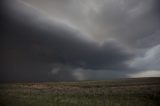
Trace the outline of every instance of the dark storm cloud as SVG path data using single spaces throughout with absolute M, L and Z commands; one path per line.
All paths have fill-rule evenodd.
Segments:
M 3 5 L 2 17 L 1 20 L 3 23 L 3 30 L 1 31 L 3 36 L 3 42 L 2 46 L 3 54 L 1 54 L 3 59 L 2 63 L 3 67 L 1 80 L 16 81 L 41 81 L 64 80 L 76 80 L 73 70 L 80 68 L 88 70 L 124 70 L 128 69 L 126 62 L 131 59 L 132 55 L 126 51 L 120 46 L 116 43 L 112 42 L 108 42 L 101 45 L 95 42 L 90 40 L 83 37 L 81 32 L 61 23 L 55 22 L 49 22 L 42 19 L 36 20 L 34 19 L 36 16 L 43 17 L 43 15 L 37 14 L 36 10 L 32 9 L 32 14 L 25 12 L 29 10 L 26 10 L 21 12 L 14 8 Z M 16 6 L 26 6 L 20 3 L 17 3 Z M 56 67 L 59 69 L 55 72 Z M 58 66 L 54 66 L 57 64 Z
M 95 79 L 101 79 L 114 78 L 127 77 L 127 75 L 132 76 L 132 73 L 147 70 L 159 70 L 159 63 L 160 27 L 160 14 L 159 0 L 105 0 L 107 1 L 99 0 L 87 0 L 83 1 L 75 0 L 46 0 L 45 2 L 42 0 L 3 0 L 1 8 L 1 22 L 2 28 L 1 32 L 2 38 L 1 51 L 1 64 L 2 74 L 1 80 L 16 81 L 35 81 L 72 80 Z M 149 66 L 144 68 L 145 65 Z

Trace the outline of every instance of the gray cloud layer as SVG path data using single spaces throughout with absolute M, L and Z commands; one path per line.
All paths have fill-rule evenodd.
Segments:
M 159 38 L 160 30 L 160 10 L 159 6 L 160 2 L 157 0 L 109 0 L 103 1 L 89 0 L 83 1 L 69 0 L 39 1 L 35 0 L 13 1 L 8 0 L 2 3 L 1 18 L 3 29 L 1 32 L 3 36 L 3 40 L 1 48 L 3 52 L 1 54 L 2 81 L 47 81 L 72 80 L 95 79 L 120 78 L 136 72 L 148 70 L 160 70 L 159 66 L 159 52 L 160 36 Z M 145 65 L 149 66 L 144 68 Z M 155 59 L 158 59 L 156 62 Z

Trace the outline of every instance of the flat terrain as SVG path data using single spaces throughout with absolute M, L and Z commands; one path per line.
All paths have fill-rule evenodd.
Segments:
M 19 83 L 1 84 L 0 87 L 0 106 L 160 106 L 160 78 L 137 78 L 135 79 L 124 79 L 105 81 L 91 81 L 69 82 L 58 82 L 32 83 Z

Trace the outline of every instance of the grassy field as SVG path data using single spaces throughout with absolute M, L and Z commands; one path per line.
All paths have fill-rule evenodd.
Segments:
M 69 82 L 60 82 L 30 83 L 23 83 L 1 84 L 0 87 L 0 106 L 160 106 L 160 78 L 138 78 L 136 79 L 124 79 L 105 81 L 91 81 Z

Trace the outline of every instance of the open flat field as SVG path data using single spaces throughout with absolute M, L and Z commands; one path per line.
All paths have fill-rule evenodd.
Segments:
M 160 78 L 137 78 L 135 79 L 124 79 L 105 81 L 91 81 L 69 82 L 59 82 L 27 83 L 19 83 L 1 84 L 0 87 L 0 106 L 160 106 Z

